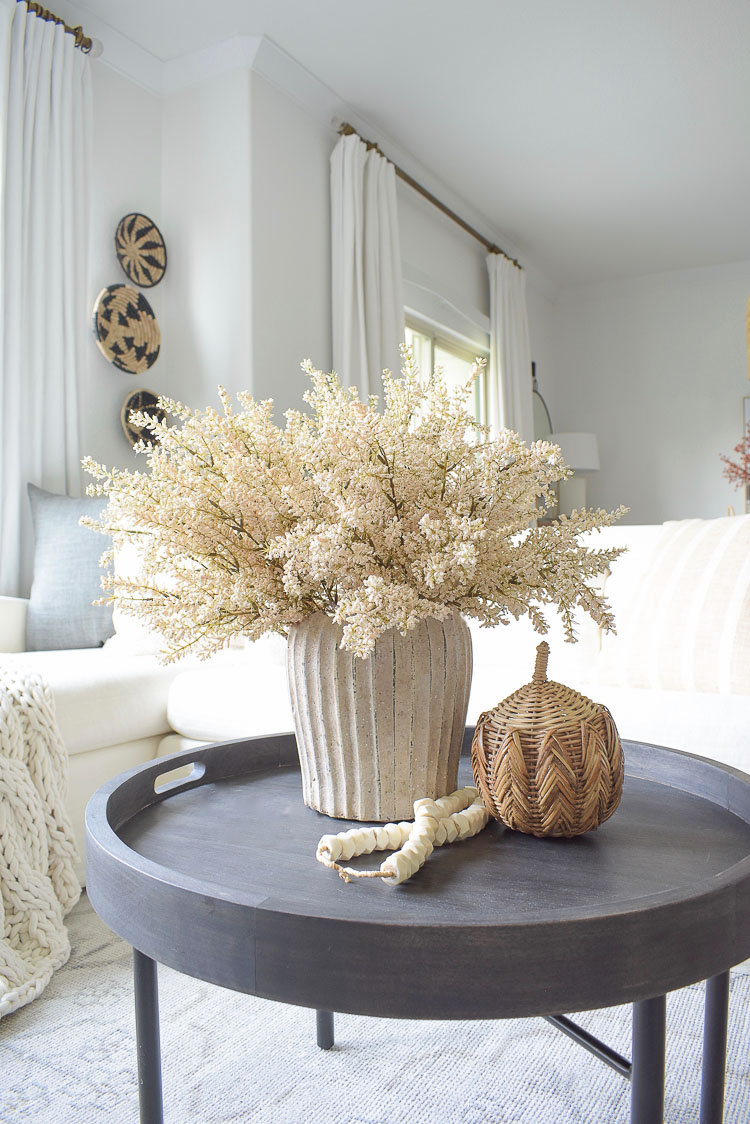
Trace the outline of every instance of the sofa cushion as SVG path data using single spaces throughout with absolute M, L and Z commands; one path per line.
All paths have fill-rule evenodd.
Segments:
M 623 553 L 616 558 L 607 574 L 603 591 L 615 617 L 616 632 L 600 636 L 602 649 L 614 641 L 615 635 L 619 635 L 624 616 L 629 612 L 632 600 L 638 596 L 645 573 L 649 570 L 656 547 L 662 532 L 662 525 L 626 525 L 616 524 L 584 537 L 587 544 L 597 549 L 625 548 Z
M 169 684 L 182 669 L 180 665 L 161 666 L 155 656 L 109 656 L 104 648 L 26 653 L 4 657 L 15 666 L 31 668 L 42 675 L 52 690 L 61 735 L 70 755 L 137 739 L 158 736 L 168 732 L 167 699 Z
M 750 515 L 707 520 L 695 519 L 663 523 L 650 551 L 641 552 L 617 595 L 618 639 L 604 638 L 599 673 L 599 682 L 624 687 L 750 695 Z M 614 580 L 607 587 L 607 592 L 615 588 Z
M 107 641 L 107 645 L 114 654 L 121 655 L 134 655 L 141 654 L 158 655 L 164 646 L 162 635 L 149 627 L 144 620 L 123 611 L 119 603 L 115 603 L 113 610 L 113 625 L 114 635 Z M 142 553 L 137 541 L 123 535 L 114 535 L 114 574 L 116 579 L 123 580 L 137 579 L 140 574 L 142 566 Z
M 90 798 L 100 786 L 115 776 L 153 759 L 158 753 L 162 738 L 156 737 L 139 739 L 75 754 L 70 758 L 68 791 L 66 799 L 66 809 L 70 817 L 77 846 L 79 861 L 76 872 L 83 886 L 85 882 L 85 809 Z
M 106 646 L 111 653 L 120 656 L 141 654 L 160 655 L 167 646 L 162 634 L 151 628 L 145 620 L 123 611 L 122 607 L 116 603 L 113 612 L 114 635 L 107 640 Z M 250 641 L 242 636 L 232 637 L 227 649 L 236 652 L 242 650 L 248 659 L 263 665 L 270 663 L 285 667 L 286 657 L 286 639 L 278 634 L 266 634 L 258 640 Z M 133 539 L 125 535 L 116 535 L 114 543 L 114 572 L 116 579 L 125 580 L 139 579 L 143 566 L 143 553 L 138 538 Z M 169 579 L 165 576 L 161 581 L 167 585 Z
M 750 774 L 750 696 L 616 687 L 601 684 L 591 690 L 592 696 L 610 710 L 621 738 L 661 745 L 715 760 Z
M 175 678 L 169 689 L 168 714 L 169 724 L 178 734 L 199 742 L 214 742 L 252 736 L 292 731 L 294 727 L 285 666 L 269 664 L 265 667 L 245 660 L 234 664 L 227 662 L 225 666 L 206 666 L 183 672 Z
M 90 497 L 76 498 L 52 494 L 29 483 L 28 488 L 35 539 L 33 579 L 26 623 L 26 647 L 29 651 L 91 648 L 102 645 L 113 633 L 112 608 L 91 604 L 101 595 L 99 559 L 109 544 L 106 538 L 79 524 L 81 516 L 98 517 L 104 505 L 102 498 Z

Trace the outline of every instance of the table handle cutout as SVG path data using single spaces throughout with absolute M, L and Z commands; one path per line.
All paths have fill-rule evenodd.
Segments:
M 159 775 L 154 780 L 154 792 L 160 796 L 168 792 L 173 793 L 183 788 L 188 788 L 200 782 L 206 771 L 205 763 L 201 761 L 193 761 Z

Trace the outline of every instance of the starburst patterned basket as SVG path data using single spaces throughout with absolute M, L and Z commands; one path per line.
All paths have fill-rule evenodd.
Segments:
M 135 284 L 145 288 L 152 287 L 162 281 L 167 265 L 167 253 L 164 238 L 154 222 L 145 215 L 138 213 L 130 213 L 122 218 L 118 225 L 115 235 L 115 252 L 120 264 L 130 280 Z
M 623 754 L 616 726 L 608 709 L 563 685 L 546 679 L 549 644 L 539 644 L 532 681 L 480 716 L 472 743 L 472 766 L 476 785 L 492 815 L 510 828 L 537 836 L 575 836 L 597 827 L 612 815 L 620 802 L 624 776 Z

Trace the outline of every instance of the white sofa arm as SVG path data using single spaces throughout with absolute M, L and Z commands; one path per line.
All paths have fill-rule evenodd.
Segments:
M 25 651 L 26 635 L 26 617 L 29 603 L 27 599 L 0 595 L 0 653 L 16 653 Z

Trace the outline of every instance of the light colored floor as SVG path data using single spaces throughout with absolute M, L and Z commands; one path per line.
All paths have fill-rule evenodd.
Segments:
M 160 968 L 166 1121 L 170 1124 L 488 1124 L 623 1124 L 629 1116 L 628 1083 L 539 1019 L 494 1022 L 430 1023 L 338 1016 L 336 1048 L 326 1053 L 315 1047 L 314 1012 L 235 994 Z M 74 953 L 38 1000 L 0 1022 L 0 1123 L 13 1124 L 135 1124 L 137 1113 L 130 949 L 99 922 L 85 896 L 68 919 Z M 669 996 L 666 1124 L 697 1123 L 703 988 L 697 986 Z M 733 973 L 726 1124 L 747 1124 L 750 1118 L 750 975 L 746 967 Z M 624 1054 L 629 1054 L 630 1009 L 616 1008 L 575 1018 Z

